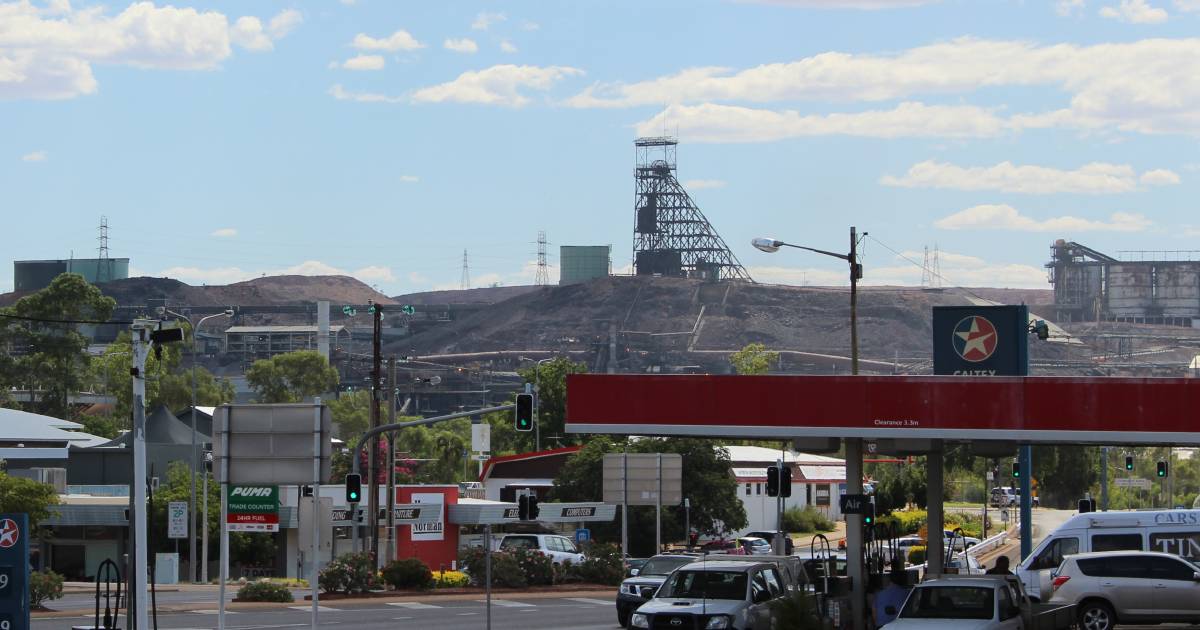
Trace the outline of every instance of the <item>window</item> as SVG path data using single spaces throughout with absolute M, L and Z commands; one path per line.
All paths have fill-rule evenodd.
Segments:
M 990 620 L 994 616 L 994 591 L 991 587 L 924 586 L 915 590 L 908 598 L 898 618 L 929 618 Z
M 998 589 L 998 605 L 999 619 L 1003 621 L 1015 617 L 1020 614 L 1020 610 L 1014 602 L 1012 594 L 1011 588 L 1006 587 Z
M 765 571 L 757 571 L 754 575 L 751 584 L 751 602 L 760 602 L 770 598 L 771 594 L 765 575 Z
M 558 537 L 557 539 L 561 547 L 560 551 L 571 553 L 578 553 L 578 550 L 573 541 L 567 538 L 563 537 Z
M 780 578 L 776 569 L 769 569 L 763 572 L 772 597 L 777 597 L 783 594 L 784 590 Z
M 742 571 L 712 571 L 678 570 L 670 575 L 658 593 L 660 597 L 744 600 L 746 593 L 747 574 Z
M 1057 568 L 1062 562 L 1064 556 L 1079 553 L 1079 539 L 1074 537 L 1056 538 L 1048 544 L 1038 556 L 1035 561 L 1030 567 L 1035 570 L 1050 569 Z
M 551 536 L 545 539 L 546 544 L 546 548 L 551 551 L 559 552 L 564 551 L 562 543 L 560 538 Z
M 1154 579 L 1161 580 L 1170 580 L 1191 581 L 1196 571 L 1194 567 L 1182 561 L 1163 557 L 1150 557 L 1145 560 L 1150 568 L 1151 575 Z
M 536 536 L 508 536 L 503 539 L 500 548 L 503 550 L 528 549 L 537 549 L 538 547 Z
M 1081 571 L 1086 575 L 1096 577 L 1125 578 L 1132 579 L 1145 579 L 1151 577 L 1149 567 L 1141 556 L 1134 556 L 1116 556 L 1097 558 L 1082 559 L 1078 561 Z
M 1093 535 L 1091 538 L 1091 551 L 1096 552 L 1106 551 L 1143 550 L 1142 545 L 1142 535 L 1138 533 L 1128 533 L 1126 534 L 1111 534 Z
M 746 496 L 751 496 L 752 492 L 752 483 L 746 483 L 745 492 Z
M 757 495 L 761 495 L 762 493 L 762 483 L 756 483 L 755 486 Z

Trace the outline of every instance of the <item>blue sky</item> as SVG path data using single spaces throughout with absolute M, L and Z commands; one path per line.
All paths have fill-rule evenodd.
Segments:
M 538 230 L 547 231 L 553 266 L 559 245 L 612 244 L 614 269 L 626 270 L 632 255 L 633 139 L 642 132 L 679 134 L 678 176 L 756 280 L 781 283 L 839 284 L 846 274 L 837 262 L 791 250 L 768 256 L 748 246 L 754 236 L 769 236 L 824 249 L 844 249 L 850 224 L 870 233 L 864 253 L 867 283 L 919 284 L 921 253 L 937 244 L 946 285 L 1047 287 L 1043 266 L 1055 238 L 1077 240 L 1103 251 L 1200 249 L 1195 201 L 1200 195 L 1200 0 L 813 0 L 645 2 L 397 2 L 378 0 L 299 2 L 0 2 L 0 260 L 95 256 L 100 216 L 109 222 L 111 256 L 129 257 L 135 274 L 175 277 L 190 283 L 223 283 L 276 273 L 348 273 L 389 294 L 459 286 L 463 250 L 468 250 L 472 286 L 532 283 Z M 11 273 L 2 272 L 0 290 L 12 289 Z

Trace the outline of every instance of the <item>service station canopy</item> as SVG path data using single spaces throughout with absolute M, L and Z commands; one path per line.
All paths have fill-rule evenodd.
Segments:
M 991 440 L 1027 443 L 1146 444 L 1200 445 L 1200 379 L 923 376 L 819 376 L 599 375 L 569 375 L 566 431 L 578 433 L 790 439 L 799 437 L 969 441 Z

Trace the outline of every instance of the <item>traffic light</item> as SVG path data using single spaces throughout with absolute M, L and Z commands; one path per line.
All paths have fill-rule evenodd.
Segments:
M 1134 458 L 1130 454 L 1125 457 L 1125 469 L 1128 471 L 1134 471 Z
M 771 497 L 778 497 L 780 493 L 780 468 L 776 466 L 769 466 L 767 469 L 767 478 L 766 485 L 767 495 Z
M 1012 462 L 1012 478 L 1020 478 L 1020 464 L 1017 462 Z
M 1087 513 L 1096 512 L 1096 502 L 1094 498 L 1086 498 L 1078 501 L 1078 513 Z
M 527 508 L 529 520 L 536 520 L 539 515 L 540 511 L 538 503 L 538 498 L 534 495 L 528 495 L 528 508 Z
M 540 512 L 538 505 L 538 500 L 536 496 L 532 495 L 521 495 L 518 499 L 518 516 L 521 521 L 535 520 L 538 516 Z
M 1043 320 L 1036 320 L 1033 324 L 1032 328 L 1038 339 L 1043 341 L 1049 339 L 1049 329 L 1047 323 Z
M 864 506 L 863 519 L 863 525 L 874 525 L 875 517 L 876 508 L 874 502 L 869 502 Z
M 1168 465 L 1166 461 L 1161 461 L 1161 460 L 1157 462 L 1157 476 L 1160 478 L 1166 478 L 1168 475 Z
M 361 502 L 361 475 L 356 473 L 351 473 L 346 475 L 345 485 L 346 489 L 346 502 L 352 504 Z
M 526 393 L 520 393 L 516 395 L 515 410 L 515 428 L 517 431 L 526 432 L 532 431 L 534 422 L 533 403 L 533 395 Z
M 780 469 L 779 478 L 779 496 L 786 498 L 791 496 L 792 490 L 792 473 L 791 468 L 785 465 Z

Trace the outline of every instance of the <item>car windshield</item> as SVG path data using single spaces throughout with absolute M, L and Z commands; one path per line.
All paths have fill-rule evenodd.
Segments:
M 994 611 L 994 589 L 989 587 L 943 586 L 928 586 L 915 589 L 907 600 L 899 618 L 952 619 L 970 619 L 983 620 L 992 619 Z
M 746 596 L 747 574 L 741 571 L 718 571 L 680 570 L 672 573 L 658 593 L 656 597 L 744 600 Z
M 639 575 L 667 575 L 676 569 L 695 560 L 694 558 L 684 557 L 660 557 L 651 559 L 644 564 L 639 571 Z

